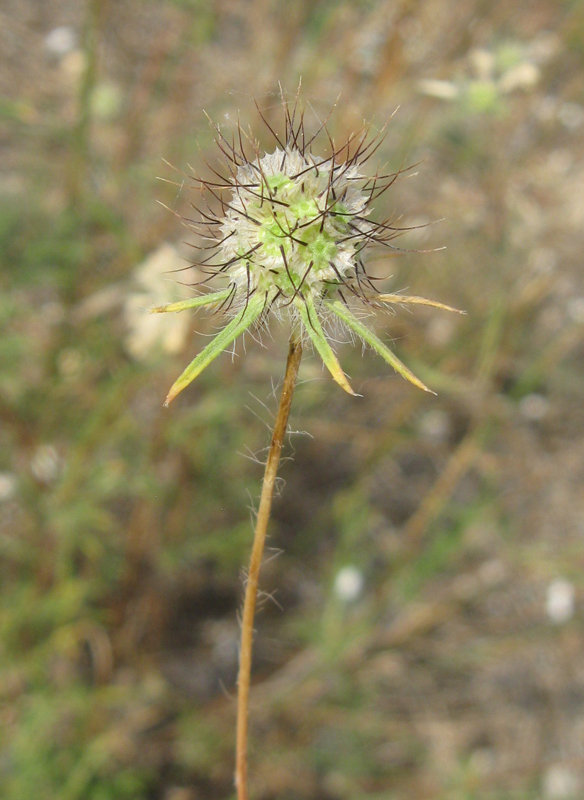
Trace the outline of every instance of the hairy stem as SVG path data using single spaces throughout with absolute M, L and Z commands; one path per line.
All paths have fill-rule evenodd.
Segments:
M 252 659 L 253 629 L 260 571 L 280 456 L 286 432 L 288 420 L 302 352 L 301 342 L 293 336 L 290 341 L 286 370 L 270 447 L 266 463 L 247 581 L 242 617 L 238 688 L 235 780 L 238 800 L 248 800 L 247 778 L 247 752 L 250 680 Z

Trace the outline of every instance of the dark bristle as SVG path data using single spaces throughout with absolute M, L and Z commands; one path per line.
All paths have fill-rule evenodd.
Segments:
M 292 296 L 288 302 L 284 304 L 286 306 L 291 304 L 300 293 L 302 287 L 308 275 L 311 271 L 314 265 L 313 259 L 309 264 L 298 286 L 295 290 Z
M 260 117 L 268 129 L 275 139 L 278 144 L 280 148 L 285 149 L 285 146 L 281 143 L 280 139 L 277 134 L 274 130 L 270 125 L 261 111 L 257 101 L 254 101 L 257 110 Z
M 222 312 L 228 312 L 233 304 L 237 292 L 237 288 L 236 284 L 232 283 L 230 287 L 229 295 L 214 309 L 214 314 L 216 315 Z
M 280 244 L 280 250 L 284 264 L 287 275 L 292 287 L 296 288 L 295 284 L 289 269 L 284 247 Z

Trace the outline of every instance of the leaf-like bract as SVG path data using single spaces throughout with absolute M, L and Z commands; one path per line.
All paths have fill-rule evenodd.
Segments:
M 266 295 L 254 294 L 248 301 L 246 307 L 235 316 L 210 342 L 194 359 L 175 382 L 169 392 L 165 402 L 166 406 L 187 386 L 224 350 L 241 334 L 255 322 L 261 314 L 266 304 Z
M 347 392 L 352 395 L 356 395 L 355 394 L 348 382 L 344 373 L 322 329 L 314 303 L 311 295 L 307 293 L 305 298 L 296 297 L 295 304 L 305 329 L 328 370 L 335 381 Z
M 341 301 L 334 300 L 332 301 L 325 301 L 327 306 L 351 329 L 367 344 L 370 346 L 380 355 L 402 376 L 422 390 L 435 394 L 405 366 L 397 356 L 378 338 L 376 334 L 360 321 L 354 315 Z
M 209 293 L 201 295 L 181 301 L 169 303 L 161 306 L 157 306 L 150 309 L 150 313 L 179 312 L 185 310 L 219 303 L 227 299 L 231 291 L 229 288 L 221 291 Z

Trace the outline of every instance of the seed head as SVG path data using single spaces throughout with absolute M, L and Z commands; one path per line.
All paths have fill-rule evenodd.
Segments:
M 348 305 L 354 298 L 373 306 L 389 303 L 419 303 L 455 311 L 449 307 L 423 298 L 379 293 L 366 269 L 364 255 L 375 246 L 400 251 L 391 241 L 409 228 L 398 227 L 389 219 L 375 221 L 370 217 L 374 201 L 391 187 L 410 168 L 387 174 L 367 175 L 366 165 L 383 141 L 385 129 L 372 137 L 368 127 L 350 136 L 342 146 L 336 147 L 325 122 L 309 139 L 297 96 L 292 109 L 282 96 L 284 136 L 274 131 L 258 107 L 260 117 L 275 140 L 275 151 L 263 154 L 255 140 L 239 126 L 230 141 L 212 122 L 225 168 L 223 173 L 211 168 L 213 179 L 195 178 L 201 202 L 192 205 L 199 217 L 185 222 L 207 243 L 199 248 L 206 256 L 194 265 L 209 276 L 195 284 L 201 293 L 188 300 L 151 309 L 154 313 L 207 306 L 221 310 L 231 319 L 191 363 L 170 389 L 166 405 L 247 328 L 264 323 L 270 314 L 289 316 L 292 325 L 310 339 L 333 377 L 347 392 L 354 394 L 340 366 L 322 326 L 321 319 L 335 317 L 382 356 L 398 372 L 420 388 L 430 391 L 365 324 L 356 317 Z M 311 149 L 319 136 L 327 138 L 327 154 L 320 156 Z M 209 292 L 206 287 L 212 279 L 224 279 L 225 288 Z

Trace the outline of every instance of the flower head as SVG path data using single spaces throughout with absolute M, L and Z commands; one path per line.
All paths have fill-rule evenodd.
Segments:
M 390 219 L 375 221 L 371 218 L 372 204 L 407 170 L 368 176 L 364 167 L 383 141 L 383 132 L 371 137 L 367 128 L 349 137 L 341 147 L 335 145 L 325 123 L 309 139 L 297 98 L 292 109 L 283 99 L 284 135 L 279 135 L 257 109 L 276 142 L 274 152 L 262 154 L 257 143 L 239 127 L 230 142 L 215 124 L 216 142 L 224 159 L 225 173 L 212 169 L 214 179 L 196 179 L 204 208 L 193 206 L 200 217 L 187 223 L 207 242 L 200 250 L 209 254 L 196 264 L 208 276 L 197 284 L 205 287 L 214 278 L 225 280 L 226 287 L 212 292 L 207 290 L 188 300 L 154 308 L 153 312 L 176 311 L 208 305 L 224 311 L 231 320 L 197 356 L 173 385 L 167 398 L 166 405 L 245 330 L 266 320 L 269 314 L 288 315 L 292 323 L 309 338 L 336 382 L 349 393 L 354 394 L 322 327 L 322 318 L 335 317 L 375 350 L 402 375 L 423 390 L 430 391 L 351 310 L 348 302 L 355 298 L 370 305 L 386 303 L 419 303 L 447 309 L 450 307 L 417 297 L 380 294 L 366 270 L 364 256 L 375 246 L 399 250 L 391 241 L 408 229 L 397 227 Z M 319 135 L 326 136 L 329 151 L 323 156 L 315 154 L 311 148 Z

